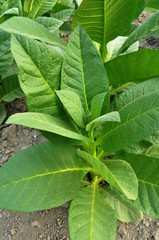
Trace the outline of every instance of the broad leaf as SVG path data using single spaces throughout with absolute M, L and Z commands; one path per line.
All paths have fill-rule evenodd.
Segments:
M 65 50 L 66 44 L 64 41 L 54 34 L 52 33 L 40 24 L 30 19 L 29 19 L 22 17 L 12 17 L 12 18 L 6 21 L 2 24 L 1 23 L 0 28 L 7 32 L 21 35 L 26 37 L 35 39 L 40 40 L 44 42 L 48 43 L 56 47 L 58 47 L 64 50 Z
M 13 8 L 9 9 L 4 12 L 0 15 L 0 19 L 1 18 L 6 15 L 19 15 L 19 11 L 18 8 Z
M 29 17 L 29 18 L 33 19 L 37 16 L 40 16 L 47 12 L 56 4 L 57 0 L 25 0 L 24 5 L 24 10 L 25 16 Z
M 115 212 L 117 216 L 117 220 L 118 219 L 123 222 L 137 222 L 142 220 L 143 219 L 143 215 L 142 212 L 137 209 L 132 205 L 124 200 L 120 195 L 115 192 L 115 190 L 111 190 L 110 188 L 106 188 L 104 191 L 106 198 L 105 198 L 107 202 Z
M 78 191 L 81 184 L 80 182 L 83 177 L 90 169 L 83 164 L 77 156 L 74 148 L 65 145 L 59 146 L 47 142 L 24 150 L 20 152 L 10 159 L 0 170 L 0 208 L 13 210 L 17 211 L 17 210 L 29 212 L 52 208 L 59 206 L 65 203 L 75 197 Z
M 83 239 L 87 240 L 91 239 L 92 240 L 113 240 L 115 239 L 117 223 L 116 218 L 116 214 L 108 204 L 104 195 L 98 188 L 97 183 L 92 183 L 94 184 L 85 188 L 81 189 L 76 197 L 71 203 L 69 210 L 69 226 L 70 236 L 72 240 L 79 240 Z
M 106 1 L 101 0 L 97 1 L 95 0 L 89 1 L 91 0 L 83 0 L 77 11 L 75 13 L 73 20 L 73 27 L 74 27 L 79 23 L 82 25 L 92 39 L 93 40 L 100 43 L 104 46 L 110 41 L 114 39 L 118 36 L 123 34 L 126 30 L 132 21 L 134 17 L 136 10 L 138 2 L 137 0 L 117 0 L 119 1 L 113 0 L 104 0 Z
M 110 85 L 119 84 L 123 84 L 127 82 L 140 82 L 159 76 L 159 70 L 158 66 L 159 62 L 159 50 L 157 50 L 143 49 L 143 50 L 136 52 L 124 55 L 114 59 L 111 61 L 105 63 L 105 66 L 107 73 L 109 79 Z
M 56 92 L 60 100 L 64 106 L 66 110 L 67 111 L 78 126 L 83 128 L 85 127 L 84 120 L 84 112 L 80 98 L 76 93 L 71 91 L 65 90 L 56 91 Z
M 118 54 L 126 50 L 129 46 L 133 44 L 134 42 L 139 41 L 145 38 L 152 33 L 159 29 L 159 11 L 158 11 L 155 13 L 142 24 L 135 30 L 131 33 L 125 42 L 119 50 Z
M 151 146 L 144 151 L 143 154 L 151 157 L 158 158 L 159 158 L 159 140 L 158 143 L 154 145 Z
M 5 108 L 4 104 L 1 104 L 0 102 L 0 124 L 3 122 L 7 114 Z
M 147 95 L 143 95 L 127 104 L 122 108 L 118 111 L 121 119 L 121 123 L 107 123 L 103 132 L 103 136 L 99 137 L 97 143 L 101 145 L 104 151 L 106 151 L 109 155 L 124 148 L 134 143 L 139 142 L 143 140 L 148 136 L 154 133 L 159 130 L 159 120 L 158 122 L 159 114 L 159 92 L 153 92 Z
M 62 61 L 62 57 L 53 49 L 43 44 L 31 39 L 16 35 L 12 36 L 11 44 L 12 52 L 19 69 L 19 74 L 18 74 L 20 82 L 21 87 L 25 94 L 27 99 L 27 103 L 29 111 L 36 112 L 41 112 L 49 114 L 55 116 L 63 116 L 63 111 L 61 107 L 58 99 L 54 91 L 55 89 L 59 89 L 60 79 L 60 74 Z
M 132 202 L 134 206 L 142 211 L 148 215 L 152 217 L 159 218 L 159 175 L 158 177 L 159 169 L 159 158 L 156 158 L 148 156 L 131 154 L 122 154 L 124 155 L 120 155 L 120 157 L 130 163 L 136 174 L 139 182 L 139 187 L 138 196 L 136 200 Z
M 124 193 L 129 199 L 135 199 L 137 198 L 138 190 L 138 182 L 135 174 L 131 166 L 124 161 L 120 160 L 112 160 L 114 161 L 108 160 L 106 161 L 104 165 L 101 161 L 89 154 L 85 152 L 78 149 L 77 154 L 88 162 L 93 168 L 97 170 L 104 180 L 108 182 L 108 183 Z
M 1 57 L 0 60 L 0 76 L 4 75 L 5 73 L 6 75 L 9 69 L 13 63 L 13 59 L 14 60 L 11 52 L 10 51 L 8 52 Z
M 101 59 L 96 48 L 91 40 L 87 34 L 80 25 L 74 31 L 69 41 L 68 45 L 64 59 L 62 70 L 62 79 L 61 88 L 64 90 L 69 90 L 73 91 L 78 94 L 81 100 L 83 107 L 85 111 L 89 111 L 91 104 L 91 102 L 94 96 L 101 93 L 108 92 L 108 82 L 105 70 Z
M 4 79 L 3 80 L 3 81 L 0 87 L 0 103 L 2 100 L 6 102 L 11 102 L 17 98 L 19 98 L 24 97 L 24 93 L 22 91 L 20 87 L 19 82 L 17 75 L 13 75 L 8 77 Z
M 89 131 L 92 127 L 93 126 L 98 126 L 104 123 L 112 121 L 116 122 L 120 122 L 120 116 L 118 112 L 110 112 L 110 113 L 103 115 L 95 119 L 91 122 L 88 124 L 87 123 L 86 130 Z
M 19 113 L 12 115 L 7 121 L 7 123 L 12 124 L 17 124 L 33 128 L 50 132 L 63 136 L 70 138 L 77 139 L 77 140 L 90 141 L 89 139 L 81 135 L 77 132 L 69 125 L 65 122 L 59 119 L 54 117 L 47 114 L 37 113 Z
M 159 4 L 158 0 L 149 0 L 146 6 L 146 7 L 151 8 L 155 10 L 156 8 L 156 10 L 159 9 Z
M 63 23 L 63 21 L 61 21 L 55 18 L 49 17 L 39 17 L 35 19 L 36 22 L 42 25 L 50 31 L 53 32 L 58 29 L 59 29 L 59 28 Z
M 155 92 L 159 92 L 159 78 L 153 78 L 155 79 L 148 80 L 142 83 L 136 85 L 130 88 L 121 94 L 113 101 L 111 105 L 111 109 L 115 111 L 118 111 L 125 107 L 129 104 L 140 98 L 141 98 L 144 96 L 148 96 L 153 93 Z

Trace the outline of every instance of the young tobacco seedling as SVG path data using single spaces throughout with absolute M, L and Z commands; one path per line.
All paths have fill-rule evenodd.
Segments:
M 158 13 L 154 14 L 149 20 L 131 33 L 121 46 L 110 54 L 110 49 L 118 40 L 113 39 L 123 34 L 129 27 L 136 14 L 138 1 L 111 1 L 112 6 L 107 8 L 108 1 L 91 1 L 95 4 L 89 5 L 87 0 L 83 0 L 74 17 L 73 23 L 76 27 L 67 45 L 64 58 L 54 49 L 29 37 L 29 28 L 27 38 L 22 32 L 21 25 L 12 23 L 13 29 L 9 28 L 9 21 L 1 25 L 2 29 L 13 33 L 11 43 L 12 52 L 17 64 L 20 84 L 27 98 L 28 113 L 12 115 L 7 122 L 40 129 L 49 141 L 21 151 L 9 160 L 0 170 L 0 208 L 29 212 L 47 209 L 59 206 L 71 200 L 69 211 L 69 230 L 71 240 L 89 239 L 94 240 L 115 240 L 117 219 L 124 222 L 133 222 L 140 221 L 143 216 L 143 212 L 153 217 L 159 218 L 159 178 L 158 174 L 159 164 L 159 149 L 158 145 L 159 133 L 159 93 L 159 71 L 158 67 L 159 51 L 146 49 L 134 52 L 130 51 L 129 46 L 145 36 L 157 26 Z M 97 39 L 97 24 L 91 25 L 91 20 L 96 19 L 94 14 L 100 15 L 100 11 L 104 12 L 103 18 L 98 19 L 98 25 L 102 28 Z M 131 82 L 137 83 L 125 90 L 122 86 Z M 111 28 L 118 25 L 119 18 L 124 25 L 117 27 L 111 32 Z M 100 55 L 92 40 L 100 44 Z M 122 18 L 124 11 L 128 11 L 126 15 L 128 21 Z M 85 15 L 90 12 L 90 16 L 86 15 L 84 24 L 81 14 Z M 116 10 L 111 20 L 111 14 L 110 9 Z M 60 47 L 62 43 L 58 40 L 56 47 Z M 99 12 L 93 12 L 93 8 L 99 8 Z M 113 92 L 115 99 L 111 101 Z M 106 17 L 109 23 L 105 21 Z

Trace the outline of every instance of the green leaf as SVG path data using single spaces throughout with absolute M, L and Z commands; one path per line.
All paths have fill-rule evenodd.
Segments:
M 1 18 L 6 15 L 19 15 L 19 11 L 18 8 L 13 8 L 9 9 L 4 12 L 0 15 L 0 19 Z
M 6 32 L 0 29 L 0 58 L 10 50 L 10 34 L 9 34 Z
M 118 37 L 112 41 L 110 41 L 107 45 L 107 61 L 109 61 L 117 56 L 118 51 L 127 38 L 128 37 L 119 37 L 121 36 Z M 137 51 L 138 51 L 139 47 L 139 43 L 138 41 L 133 44 L 123 53 L 120 55 L 123 55 Z
M 10 51 L 8 52 L 1 57 L 0 60 L 0 76 L 1 76 L 7 73 L 12 64 L 13 64 L 13 60 L 14 60 L 11 52 Z
M 86 160 L 93 168 L 97 170 L 104 180 L 108 182 L 108 183 L 124 193 L 129 199 L 135 199 L 137 198 L 138 190 L 138 182 L 135 174 L 131 166 L 124 161 L 120 160 L 108 160 L 103 163 L 99 160 L 91 155 L 85 152 L 78 149 L 77 152 L 78 156 L 79 156 Z
M 159 50 L 156 50 L 144 49 L 137 52 L 132 53 L 124 55 L 114 59 L 111 61 L 105 63 L 105 66 L 107 73 L 109 79 L 110 85 L 119 84 L 123 84 L 127 82 L 140 82 L 159 76 L 159 70 L 158 66 L 159 62 Z
M 92 118 L 94 119 L 98 118 L 101 114 L 102 112 L 102 108 L 104 104 L 104 101 L 106 97 L 107 93 L 106 92 L 104 93 L 100 93 L 94 96 L 91 102 L 91 110 Z M 105 110 L 104 108 L 103 110 Z
M 18 8 L 18 11 L 19 15 L 22 15 L 22 5 L 21 0 L 9 0 L 7 1 L 8 9 L 14 8 Z
M 63 21 L 61 21 L 55 18 L 49 17 L 39 17 L 35 19 L 36 22 L 42 25 L 50 31 L 53 32 L 57 30 L 63 23 Z
M 106 1 L 101 0 L 97 1 L 95 0 L 89 1 L 91 0 L 83 0 L 77 11 L 75 13 L 73 20 L 73 29 L 77 24 L 81 24 L 86 31 L 92 39 L 93 40 L 100 43 L 104 46 L 110 41 L 123 34 L 129 26 L 133 19 L 135 14 L 138 2 L 137 0 L 117 0 L 119 1 L 113 0 L 104 0 Z
M 1 104 L 0 102 L 0 123 L 1 125 L 7 115 L 4 104 Z
M 130 104 L 134 101 L 138 99 L 144 97 L 142 96 L 147 96 L 155 92 L 159 92 L 159 78 L 153 78 L 155 79 L 148 80 L 139 84 L 136 85 L 130 88 L 121 94 L 112 102 L 111 106 L 111 110 L 118 111 L 125 107 L 129 104 Z
M 12 18 L 6 21 L 2 24 L 1 23 L 0 28 L 7 32 L 17 34 L 30 38 L 36 39 L 50 44 L 56 47 L 58 47 L 64 50 L 65 50 L 66 46 L 66 43 L 61 39 L 59 37 L 52 33 L 40 24 L 30 19 L 29 19 L 22 17 L 12 17 Z
M 159 143 L 158 145 L 159 141 L 157 144 L 151 146 L 144 151 L 143 154 L 151 157 L 158 158 L 159 158 Z
M 27 16 L 29 18 L 33 19 L 37 16 L 40 16 L 47 12 L 51 9 L 52 9 L 55 4 L 56 4 L 57 0 L 25 0 L 24 5 L 24 10 L 25 16 Z
M 110 188 L 105 188 L 104 192 L 106 197 L 107 198 L 105 198 L 107 202 L 110 206 L 115 212 L 117 216 L 117 220 L 118 219 L 123 222 L 137 222 L 142 220 L 143 219 L 143 215 L 142 212 L 137 209 L 132 205 L 124 200 L 120 195 L 115 192 L 115 190 L 111 190 Z
M 155 31 L 159 29 L 159 11 L 155 13 L 143 23 L 135 30 L 131 33 L 125 42 L 119 50 L 118 54 L 120 54 L 122 52 L 135 42 L 138 41 L 142 40 L 142 39 L 147 37 L 149 35 Z
M 87 240 L 91 239 L 92 240 L 101 240 L 99 239 L 108 240 L 113 240 L 115 239 L 117 223 L 116 218 L 116 214 L 108 204 L 104 195 L 97 187 L 96 183 L 92 183 L 94 184 L 81 189 L 76 197 L 71 203 L 69 210 L 69 229 L 71 240 L 79 240 L 83 239 Z
M 59 89 L 60 79 L 60 75 L 62 60 L 62 58 L 54 49 L 32 39 L 31 39 L 16 35 L 12 36 L 11 44 L 12 52 L 19 69 L 19 74 L 18 74 L 21 87 L 25 94 L 27 99 L 27 103 L 29 111 L 36 112 L 41 112 L 55 116 L 63 116 L 63 111 L 60 104 L 58 99 L 54 91 L 55 89 Z
M 121 123 L 107 123 L 103 131 L 103 136 L 100 136 L 96 143 L 101 145 L 104 151 L 106 151 L 109 155 L 124 148 L 134 143 L 139 142 L 143 140 L 148 136 L 154 133 L 159 130 L 159 120 L 158 122 L 159 114 L 159 92 L 153 92 L 146 95 L 142 95 L 138 98 L 133 100 L 118 111 L 121 119 Z
M 13 75 L 11 76 L 10 76 L 4 79 L 3 80 L 2 84 L 0 86 L 0 103 L 2 100 L 6 102 L 11 102 L 17 98 L 19 98 L 24 97 L 24 93 L 22 91 L 20 87 L 19 82 L 17 75 Z
M 78 126 L 83 128 L 85 127 L 84 120 L 84 112 L 80 98 L 76 93 L 71 91 L 65 90 L 56 91 L 56 92 L 60 100 L 72 118 Z
M 18 210 L 22 211 L 29 212 L 47 209 L 59 206 L 65 203 L 75 197 L 79 189 L 81 184 L 80 182 L 84 176 L 90 169 L 86 166 L 83 163 L 77 156 L 74 148 L 66 145 L 58 146 L 47 142 L 24 150 L 20 152 L 10 159 L 0 170 L 0 208 L 12 210 L 16 211 Z
M 146 7 L 155 9 L 159 9 L 159 4 L 158 0 L 149 0 L 146 6 Z
M 159 178 L 158 174 L 159 170 L 159 158 L 156 158 L 148 156 L 132 154 L 123 154 L 119 156 L 126 161 L 131 165 L 135 172 L 137 176 L 139 183 L 139 187 L 138 196 L 136 200 L 131 202 L 134 206 L 142 211 L 148 215 L 152 217 L 159 218 Z
M 62 79 L 61 88 L 64 90 L 69 90 L 73 91 L 78 94 L 81 100 L 83 107 L 85 111 L 89 111 L 90 106 L 92 100 L 94 96 L 101 93 L 108 92 L 108 82 L 105 70 L 101 59 L 96 48 L 91 40 L 87 34 L 80 25 L 74 31 L 69 41 L 64 59 L 62 70 Z M 94 72 L 93 75 L 92 68 Z
M 88 131 L 92 128 L 93 124 L 94 126 L 98 126 L 106 122 L 112 121 L 119 122 L 120 122 L 120 116 L 118 112 L 110 112 L 110 113 L 103 115 L 95 119 L 91 122 L 88 124 L 87 123 L 86 130 Z
M 47 114 L 39 113 L 19 113 L 12 115 L 7 121 L 8 124 L 17 124 L 33 128 L 50 132 L 63 136 L 79 140 L 87 141 L 91 141 L 90 139 L 81 135 L 73 129 L 70 125 L 63 121 L 59 119 L 54 117 Z
M 150 0 L 138 0 L 138 5 L 136 13 L 134 19 L 135 20 L 140 14 L 144 9 L 146 5 L 149 1 L 152 1 Z M 157 1 L 158 1 L 159 0 L 157 0 Z
M 52 15 L 53 17 L 59 20 L 64 22 L 65 21 L 70 17 L 74 10 L 75 9 L 67 9 L 63 10 Z

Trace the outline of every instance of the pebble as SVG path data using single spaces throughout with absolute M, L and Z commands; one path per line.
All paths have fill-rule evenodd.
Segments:
M 13 229 L 10 231 L 12 236 L 14 236 L 16 232 L 16 231 L 17 230 Z
M 40 227 L 40 223 L 36 220 L 37 221 L 32 222 L 31 225 L 33 227 L 38 227 L 39 228 Z
M 3 217 L 2 213 L 1 215 L 0 213 L 0 219 L 4 218 Z

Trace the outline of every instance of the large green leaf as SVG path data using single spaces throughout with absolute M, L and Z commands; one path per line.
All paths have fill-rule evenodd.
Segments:
M 24 5 L 24 10 L 25 16 L 29 17 L 29 18 L 33 19 L 37 16 L 40 16 L 47 12 L 56 4 L 57 0 L 25 0 Z
M 83 163 L 77 156 L 74 148 L 66 145 L 58 146 L 47 142 L 24 150 L 20 152 L 10 159 L 0 170 L 0 208 L 12 210 L 17 210 L 30 212 L 40 210 L 47 209 L 59 206 L 70 200 L 75 197 L 78 191 L 81 184 L 80 182 L 83 177 L 90 169 L 86 166 Z
M 1 104 L 0 102 L 0 124 L 3 122 L 7 114 L 5 108 L 4 104 Z
M 12 17 L 12 18 L 6 21 L 2 24 L 1 23 L 0 28 L 7 32 L 21 35 L 26 37 L 35 39 L 40 40 L 44 42 L 48 43 L 56 47 L 58 47 L 65 50 L 66 46 L 66 43 L 55 34 L 52 33 L 43 26 L 40 24 L 30 19 L 29 19 L 22 17 Z
M 117 123 L 113 122 L 112 123 L 108 122 L 103 131 L 103 136 L 100 136 L 97 141 L 102 147 L 108 154 L 113 153 L 122 149 L 132 144 L 144 140 L 148 136 L 156 132 L 159 128 L 159 120 L 158 122 L 159 114 L 159 92 L 153 92 L 148 95 L 143 95 L 127 104 L 119 111 L 120 116 L 121 120 L 121 123 Z
M 19 83 L 19 81 L 17 75 L 13 75 L 8 77 L 4 79 L 3 80 L 3 81 L 0 87 L 0 103 L 2 100 L 7 102 L 11 102 L 17 98 L 23 97 L 24 95 L 24 94 L 21 89 Z
M 33 111 L 46 113 L 55 116 L 63 116 L 63 111 L 61 107 L 58 99 L 54 91 L 55 89 L 59 89 L 60 79 L 60 74 L 62 61 L 62 57 L 53 49 L 35 40 L 20 36 L 16 35 L 12 36 L 11 44 L 12 52 L 19 69 L 19 78 L 21 87 L 25 94 L 27 99 L 27 103 L 29 111 Z
M 73 27 L 74 27 L 79 23 L 82 25 L 92 39 L 93 40 L 100 43 L 104 46 L 110 41 L 114 39 L 118 36 L 120 36 L 125 32 L 132 21 L 134 17 L 136 10 L 138 2 L 137 0 L 117 0 L 119 1 L 113 0 L 97 0 L 99 1 L 94 0 L 90 1 L 91 0 L 83 0 L 77 11 L 75 13 L 73 20 Z
M 63 23 L 63 21 L 57 19 L 52 17 L 39 17 L 35 19 L 35 21 L 42 25 L 46 28 L 51 32 L 53 32 L 57 30 Z
M 101 162 L 101 161 L 89 154 L 85 152 L 78 149 L 77 154 L 88 162 L 93 168 L 97 170 L 104 180 L 108 182 L 108 183 L 124 193 L 129 199 L 135 199 L 137 198 L 138 190 L 138 182 L 135 174 L 131 166 L 124 161 L 120 160 L 112 160 L 114 161 L 109 160 L 105 162 L 105 164 Z
M 65 122 L 59 119 L 54 117 L 47 114 L 39 113 L 19 113 L 12 115 L 7 121 L 7 123 L 18 124 L 33 128 L 50 132 L 63 136 L 70 138 L 77 139 L 77 140 L 90 141 L 89 138 L 87 138 L 81 135 L 77 132 L 69 125 Z
M 111 112 L 109 113 L 108 113 L 97 118 L 92 121 L 88 124 L 87 123 L 86 130 L 88 131 L 93 127 L 91 126 L 95 126 L 95 127 L 107 122 L 111 121 L 120 122 L 120 116 L 118 112 Z
M 156 158 L 148 156 L 132 154 L 124 154 L 120 155 L 120 157 L 125 160 L 131 165 L 135 172 L 137 176 L 139 183 L 139 187 L 138 196 L 136 200 L 131 202 L 134 206 L 142 211 L 148 215 L 152 217 L 159 218 L 159 174 L 158 176 L 159 170 L 159 158 Z
M 69 41 L 68 45 L 64 59 L 62 70 L 62 79 L 61 88 L 64 90 L 69 90 L 73 91 L 78 94 L 81 100 L 84 110 L 89 111 L 91 105 L 91 101 L 95 95 L 101 93 L 108 92 L 108 82 L 105 70 L 101 59 L 96 48 L 91 40 L 87 34 L 80 25 L 74 31 Z
M 159 92 L 159 78 L 153 78 L 155 79 L 148 80 L 139 84 L 136 85 L 130 88 L 121 94 L 112 102 L 111 107 L 112 111 L 118 111 L 125 107 L 129 104 L 138 99 L 144 96 L 147 96 L 155 92 Z
M 77 125 L 83 128 L 85 127 L 84 120 L 84 112 L 80 98 L 76 93 L 71 91 L 65 90 L 56 91 L 56 92 L 60 100 L 70 115 Z
M 141 40 L 145 38 L 149 35 L 157 30 L 159 30 L 159 11 L 158 11 L 155 13 L 142 24 L 131 33 L 125 42 L 119 50 L 118 54 L 124 51 L 131 45 L 135 42 Z
M 115 190 L 111 190 L 110 188 L 105 188 L 104 192 L 105 194 L 107 203 L 111 206 L 112 209 L 116 212 L 117 218 L 118 219 L 123 222 L 137 222 L 142 220 L 143 216 L 142 212 L 137 209 L 132 205 L 126 201 L 118 194 L 117 194 Z
M 120 56 L 110 61 L 105 63 L 105 66 L 107 73 L 109 79 L 110 85 L 118 84 L 122 84 L 128 82 L 141 82 L 145 80 L 159 76 L 159 67 L 158 69 L 159 61 L 159 50 L 157 50 L 143 49 L 143 50 L 136 52 L 124 55 L 125 56 Z
M 106 198 L 102 192 L 98 188 L 97 183 L 92 183 L 94 184 L 85 188 L 81 189 L 76 197 L 71 203 L 69 210 L 69 229 L 71 240 L 82 240 L 80 239 L 89 240 L 113 240 L 115 239 L 117 223 L 116 219 L 116 215 L 112 208 L 107 204 Z
M 14 60 L 11 52 L 10 51 L 6 53 L 0 58 L 0 76 L 1 76 L 7 73 L 9 69 L 13 63 L 13 59 Z

